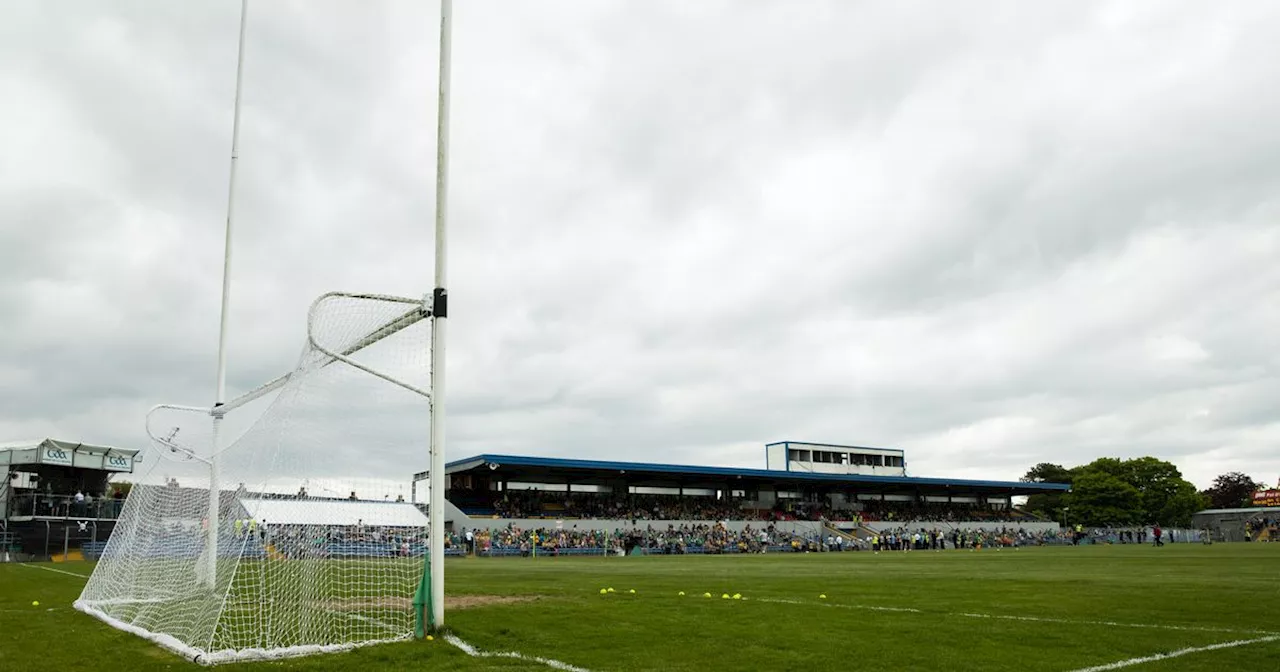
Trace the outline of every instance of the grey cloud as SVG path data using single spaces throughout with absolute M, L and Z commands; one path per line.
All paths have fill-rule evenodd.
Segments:
M 487 3 L 459 4 L 455 27 L 451 260 L 450 458 L 494 451 L 762 466 L 760 444 L 782 438 L 904 447 L 914 473 L 1015 477 L 1036 461 L 1079 463 L 1101 455 L 1150 453 L 1174 459 L 1203 486 L 1223 465 L 1274 472 L 1277 431 L 1266 400 L 1280 398 L 1280 360 L 1269 345 L 1280 326 L 1276 105 L 1270 38 L 1280 18 L 1267 5 L 1141 9 L 1125 3 L 995 3 L 984 8 L 820 2 L 795 7 L 760 3 Z M 154 402 L 206 403 L 212 397 L 238 2 L 169 6 L 119 2 L 5 7 L 0 22 L 0 81 L 14 91 L 0 110 L 1 139 L 20 159 L 0 162 L 0 309 L 1 381 L 44 381 L 39 391 L 3 396 L 0 431 L 42 432 L 139 445 L 142 413 Z M 309 301 L 331 288 L 420 295 L 430 287 L 434 176 L 435 6 L 385 1 L 350 11 L 324 4 L 251 3 L 229 336 L 232 396 L 285 371 L 298 359 Z M 394 478 L 422 456 L 340 449 L 324 466 Z M 362 423 L 375 443 L 413 434 L 421 421 L 392 414 Z

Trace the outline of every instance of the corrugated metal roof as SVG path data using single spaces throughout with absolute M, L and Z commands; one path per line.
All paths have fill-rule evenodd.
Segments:
M 262 523 L 274 525 L 354 526 L 358 524 L 377 527 L 426 527 L 429 519 L 412 503 L 394 502 L 358 501 L 314 498 L 298 499 L 272 499 L 242 498 L 238 501 L 250 517 Z
M 46 438 L 18 441 L 0 442 L 0 451 L 15 451 L 35 449 L 39 448 L 47 442 L 51 442 L 63 446 L 76 447 L 77 450 L 84 452 L 104 453 L 108 452 L 121 455 L 135 455 L 141 451 L 133 449 L 127 449 L 110 446 L 55 439 Z

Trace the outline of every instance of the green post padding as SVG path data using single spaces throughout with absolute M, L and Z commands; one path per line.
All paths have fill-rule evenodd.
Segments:
M 424 554 L 424 569 L 413 602 L 415 613 L 415 637 L 421 639 L 425 637 L 428 626 L 431 630 L 435 630 L 434 615 L 430 585 L 430 561 L 429 552 Z M 431 622 L 424 621 L 424 611 L 430 614 Z

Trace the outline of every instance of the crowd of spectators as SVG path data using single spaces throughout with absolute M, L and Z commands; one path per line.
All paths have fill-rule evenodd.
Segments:
M 748 525 L 738 532 L 718 524 L 651 526 L 605 530 L 549 528 L 522 528 L 512 524 L 493 530 L 478 530 L 473 533 L 474 553 L 481 556 L 498 554 L 547 555 L 588 550 L 605 554 L 621 553 L 636 547 L 649 554 L 800 552 L 951 550 L 1018 547 L 1070 543 L 1069 538 L 1055 530 L 1035 531 L 1006 526 L 949 529 L 900 527 L 881 531 L 862 540 L 829 534 L 807 537 L 780 531 L 770 524 L 755 528 Z
M 936 528 L 915 528 L 899 527 L 880 531 L 870 537 L 869 543 L 872 551 L 953 550 L 995 548 L 1012 548 L 1067 543 L 1067 538 L 1055 530 L 1031 531 L 1018 527 L 1001 526 L 988 529 L 984 527 L 943 530 Z
M 1035 521 L 1034 517 L 1019 510 L 971 503 L 916 502 L 884 500 L 868 500 L 863 502 L 862 516 L 864 520 L 873 521 L 949 522 L 978 521 L 994 523 L 1013 523 Z
M 729 552 L 744 553 L 758 553 L 772 547 L 789 547 L 798 537 L 775 529 L 772 525 L 754 528 L 749 525 L 740 531 L 730 530 L 721 523 L 710 524 L 633 527 L 609 530 L 549 528 L 545 527 L 527 529 L 510 524 L 497 530 L 480 530 L 472 534 L 477 555 L 488 555 L 495 551 L 517 551 L 524 556 L 531 555 L 535 548 L 538 554 L 557 555 L 560 551 L 589 549 L 607 553 L 623 552 L 637 547 L 648 553 L 665 554 L 683 554 L 691 552 L 710 554 Z
M 865 500 L 851 507 L 834 509 L 824 503 L 795 500 L 781 500 L 769 508 L 753 508 L 752 503 L 739 500 L 685 495 L 633 495 L 617 496 L 605 493 L 585 493 L 526 490 L 505 492 L 489 506 L 462 505 L 469 514 L 511 519 L 555 518 L 560 519 L 609 519 L 637 521 L 668 520 L 746 521 L 822 520 L 860 523 L 866 521 L 943 522 L 980 521 L 986 523 L 1012 523 L 1036 521 L 1035 517 L 1019 510 L 967 503 L 932 503 L 897 501 Z
M 1280 540 L 1280 519 L 1270 516 L 1259 515 L 1245 522 L 1246 539 L 1250 541 L 1264 540 L 1267 541 L 1275 541 Z
M 1113 526 L 1093 527 L 1077 526 L 1074 533 L 1064 533 L 1063 538 L 1070 538 L 1073 543 L 1125 545 L 1132 544 L 1155 544 L 1193 542 L 1206 542 L 1211 540 L 1207 530 L 1166 528 L 1156 525 L 1148 526 Z M 1161 541 L 1156 542 L 1157 535 Z
M 759 513 L 741 508 L 741 504 L 731 501 L 721 501 L 708 497 L 668 495 L 633 495 L 623 498 L 594 493 L 557 493 L 537 491 L 508 491 L 494 503 L 494 510 L 501 518 L 536 518 L 549 516 L 588 519 L 673 520 L 730 520 L 753 519 Z

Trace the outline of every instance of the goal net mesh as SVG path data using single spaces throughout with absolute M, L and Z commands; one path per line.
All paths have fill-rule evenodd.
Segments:
M 153 438 L 115 529 L 75 607 L 202 663 L 278 658 L 337 650 L 412 637 L 415 628 L 414 593 L 425 573 L 427 514 L 412 503 L 411 474 L 428 465 L 429 398 L 430 320 L 421 318 L 422 302 L 384 297 L 326 295 L 314 303 L 308 315 L 308 339 L 296 367 L 276 390 L 249 403 L 232 407 L 217 423 L 208 411 L 159 407 L 148 416 L 147 432 Z

